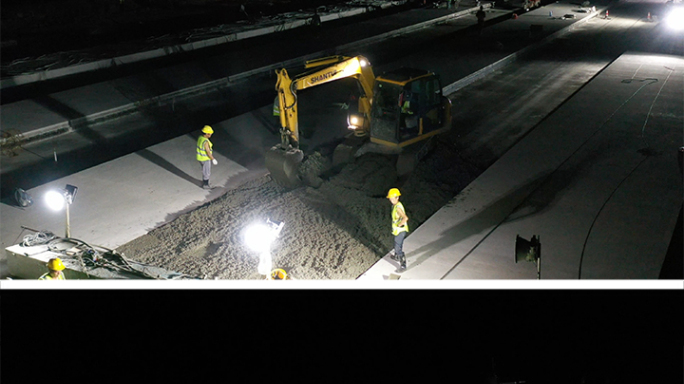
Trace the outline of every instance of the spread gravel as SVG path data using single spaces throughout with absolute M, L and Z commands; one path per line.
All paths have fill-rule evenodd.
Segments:
M 316 187 L 306 186 L 291 190 L 282 189 L 267 175 L 247 182 L 216 199 L 118 248 L 127 257 L 148 264 L 206 279 L 264 279 L 257 271 L 259 256 L 243 243 L 244 230 L 253 223 L 264 223 L 267 219 L 286 223 L 272 247 L 273 268 L 283 268 L 291 279 L 308 280 L 335 279 L 356 279 L 389 251 L 393 245 L 390 224 L 391 205 L 385 197 L 389 188 L 400 186 L 411 229 L 417 228 L 481 172 L 477 168 L 465 163 L 446 137 L 435 138 L 434 149 L 423 158 L 406 180 L 398 180 L 395 168 L 396 157 L 372 153 L 365 154 L 331 175 L 326 173 L 320 175 Z M 303 169 L 326 171 L 330 160 L 316 152 L 305 160 Z

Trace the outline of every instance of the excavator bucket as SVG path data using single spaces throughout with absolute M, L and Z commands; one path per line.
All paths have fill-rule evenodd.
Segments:
M 286 150 L 279 146 L 275 146 L 265 153 L 265 164 L 271 175 L 272 179 L 285 188 L 292 189 L 302 186 L 302 182 L 299 176 L 299 169 L 304 157 L 302 150 L 291 148 Z

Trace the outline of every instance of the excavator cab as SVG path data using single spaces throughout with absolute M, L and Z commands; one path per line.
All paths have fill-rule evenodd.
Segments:
M 400 68 L 377 77 L 374 89 L 374 98 L 371 107 L 370 135 L 372 142 L 391 147 L 404 147 L 449 129 L 450 125 L 450 101 L 442 95 L 442 88 L 438 75 L 426 70 L 406 68 Z

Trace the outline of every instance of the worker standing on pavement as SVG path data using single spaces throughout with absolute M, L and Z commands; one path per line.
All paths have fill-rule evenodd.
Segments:
M 202 130 L 202 135 L 198 138 L 197 145 L 197 159 L 200 163 L 202 167 L 203 184 L 201 188 L 207 189 L 211 189 L 209 182 L 211 171 L 211 165 L 217 165 L 217 161 L 213 156 L 213 145 L 209 139 L 214 132 L 211 126 L 205 125 Z
M 393 259 L 400 261 L 400 270 L 405 270 L 407 267 L 405 257 L 403 250 L 403 242 L 409 231 L 408 224 L 408 217 L 402 204 L 399 200 L 400 192 L 397 188 L 393 188 L 388 191 L 387 197 L 393 206 L 391 214 L 392 224 L 392 233 L 394 237 L 394 252 Z
M 481 35 L 484 24 L 484 23 L 486 16 L 483 6 L 480 6 L 479 10 L 476 12 L 476 16 L 478 25 L 478 31 Z
M 320 29 L 322 25 L 321 19 L 319 14 L 317 13 L 317 9 L 314 9 L 314 14 L 312 17 L 311 21 L 311 25 L 316 29 Z
M 66 280 L 63 272 L 62 272 L 65 268 L 64 264 L 62 263 L 61 259 L 57 258 L 51 258 L 47 264 L 49 271 L 41 276 L 40 275 L 39 280 Z

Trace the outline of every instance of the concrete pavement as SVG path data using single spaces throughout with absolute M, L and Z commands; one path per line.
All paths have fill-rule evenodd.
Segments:
M 389 16 L 337 30 L 318 39 L 336 48 L 313 51 L 317 44 L 276 43 L 271 46 L 265 45 L 241 50 L 234 55 L 249 60 L 236 60 L 232 57 L 222 57 L 205 62 L 179 65 L 152 71 L 141 75 L 129 76 L 8 103 L 3 105 L 0 123 L 5 131 L 21 133 L 19 139 L 24 142 L 64 133 L 111 118 L 136 111 L 148 105 L 173 103 L 185 97 L 203 92 L 256 75 L 269 73 L 278 68 L 300 65 L 303 61 L 329 54 L 336 54 L 370 47 L 388 39 L 399 37 L 405 38 L 406 34 L 425 28 L 450 24 L 457 29 L 472 27 L 474 18 L 457 18 L 473 14 L 476 9 L 474 2 L 463 1 L 458 9 L 414 9 L 409 12 Z M 4 79 L 3 88 L 6 95 L 9 88 L 94 70 L 102 70 L 114 66 L 152 59 L 158 49 L 146 50 L 137 45 L 138 52 L 127 54 L 126 59 L 112 58 L 96 63 L 64 65 L 57 70 L 40 70 Z M 505 23 L 495 29 L 507 29 L 524 38 L 533 24 L 545 28 L 539 36 L 550 38 L 558 37 L 558 32 L 573 24 L 577 20 L 560 20 L 544 16 L 545 12 L 560 14 L 589 10 L 571 4 L 555 3 L 522 15 L 516 25 Z M 230 28 L 231 33 L 247 30 L 259 33 L 238 34 L 233 37 L 217 37 L 186 47 L 175 47 L 171 39 L 163 55 L 192 51 L 215 45 L 303 26 L 299 21 L 286 28 L 272 28 L 270 20 L 260 24 Z M 501 63 L 491 58 L 472 61 L 470 66 L 461 70 L 456 76 L 469 72 L 454 83 L 447 77 L 448 85 L 444 92 L 448 94 L 488 73 L 480 70 L 483 63 L 487 64 L 487 70 L 496 70 Z M 500 55 L 497 59 L 513 60 L 522 48 L 529 45 L 527 38 L 503 49 L 505 55 Z M 358 15 L 360 11 L 343 9 L 320 16 L 325 21 Z M 488 11 L 488 19 L 510 15 L 512 11 L 489 8 L 491 4 L 483 4 Z M 410 65 L 434 69 L 439 73 L 449 73 L 438 69 L 433 59 L 426 58 Z M 578 20 L 584 20 L 590 13 L 576 13 Z M 379 6 L 385 8 L 403 3 L 391 2 Z
M 541 279 L 657 279 L 675 226 L 684 195 L 676 151 L 682 145 L 684 57 L 630 52 L 620 57 L 537 127 L 446 205 L 407 237 L 404 245 L 408 267 L 399 277 L 403 280 L 447 279 L 536 279 L 537 273 L 535 263 L 514 262 L 516 235 L 529 240 L 535 234 L 541 241 Z M 397 278 L 397 262 L 386 256 L 358 279 L 365 280 Z
M 203 57 L 190 62 L 154 69 L 141 73 L 59 91 L 36 95 L 3 104 L 0 120 L 4 132 L 19 133 L 15 137 L 25 150 L 17 156 L 5 156 L 1 165 L 3 198 L 16 187 L 28 189 L 36 185 L 32 175 L 42 175 L 40 179 L 56 179 L 49 174 L 60 171 L 46 161 L 55 155 L 59 160 L 78 151 L 109 153 L 112 141 L 125 137 L 134 141 L 134 137 L 150 132 L 171 137 L 175 134 L 169 123 L 159 121 L 160 116 L 171 116 L 176 111 L 200 111 L 220 102 L 232 108 L 242 102 L 231 95 L 240 95 L 239 100 L 273 93 L 273 70 L 285 66 L 300 67 L 305 60 L 333 54 L 351 54 L 371 52 L 382 46 L 397 46 L 386 42 L 394 36 L 404 36 L 417 31 L 423 34 L 423 42 L 437 34 L 447 34 L 474 25 L 474 16 L 462 21 L 458 16 L 471 14 L 475 3 L 463 1 L 460 9 L 414 9 L 409 12 L 363 22 L 359 24 L 338 26 L 330 29 L 324 28 L 311 39 L 293 39 L 291 35 L 279 34 L 260 44 L 235 46 L 224 55 Z M 91 156 L 83 156 L 83 168 L 69 171 L 72 173 L 97 164 L 96 160 L 89 164 Z M 15 90 L 3 91 L 3 101 L 7 99 Z M 484 59 L 488 62 L 497 60 L 506 53 L 498 53 L 496 57 Z M 510 11 L 497 10 L 492 14 L 507 15 Z M 456 23 L 446 28 L 441 24 L 448 22 Z M 188 126 L 207 123 L 206 119 Z M 258 133 L 271 136 L 271 130 Z M 466 68 L 468 75 L 476 69 Z
M 64 236 L 65 220 L 65 211 L 54 212 L 47 208 L 42 198 L 45 192 L 53 188 L 64 188 L 66 184 L 76 185 L 79 189 L 70 210 L 71 236 L 94 244 L 113 249 L 184 213 L 217 197 L 245 177 L 248 170 L 218 152 L 214 153 L 219 165 L 212 167 L 211 183 L 220 188 L 209 191 L 201 189 L 201 171 L 197 162 L 192 156 L 179 156 L 195 146 L 196 138 L 187 135 L 151 147 L 29 190 L 35 202 L 31 207 L 23 208 L 6 204 L 1 205 L 3 248 L 21 241 L 20 235 L 31 233 L 21 230 L 20 225 L 39 230 L 48 229 L 59 236 Z M 227 137 L 219 125 L 214 127 L 217 133 L 212 139 L 216 149 L 228 145 Z
M 23 141 L 71 131 L 80 126 L 134 111 L 145 105 L 174 102 L 183 97 L 213 90 L 223 85 L 236 82 L 251 76 L 267 74 L 281 67 L 299 66 L 306 60 L 374 44 L 393 36 L 432 26 L 469 13 L 475 9 L 472 2 L 464 2 L 459 10 L 437 9 L 415 9 L 405 14 L 390 15 L 380 19 L 337 29 L 331 33 L 321 32 L 316 41 L 305 44 L 294 41 L 273 40 L 273 42 L 240 48 L 227 55 L 218 56 L 158 69 L 145 73 L 84 86 L 4 104 L 0 123 L 5 131 L 16 131 L 22 134 Z M 45 79 L 47 75 L 38 73 L 20 80 L 13 80 L 18 84 L 36 83 Z M 63 76 L 81 73 L 80 64 L 60 69 Z M 137 61 L 149 60 L 151 54 L 147 50 L 128 55 Z M 6 86 L 2 88 L 7 93 L 13 91 Z M 180 48 L 171 52 L 186 52 Z M 348 15 L 341 13 L 337 17 L 343 17 Z M 103 64 L 100 69 L 107 69 Z M 52 78 L 59 77 L 53 73 Z
M 300 10 L 257 19 L 247 23 L 224 24 L 205 29 L 194 29 L 190 31 L 154 37 L 146 37 L 143 41 L 111 44 L 105 50 L 99 47 L 92 49 L 84 49 L 41 56 L 37 59 L 26 58 L 9 64 L 3 70 L 13 75 L 0 79 L 0 89 L 7 89 L 18 86 L 88 72 L 101 70 L 157 58 L 216 46 L 251 38 L 308 26 L 311 24 L 314 13 Z M 375 10 L 401 7 L 407 4 L 406 0 L 399 1 L 380 1 L 354 2 L 328 7 L 322 7 L 318 13 L 321 23 L 325 23 L 345 18 L 361 15 Z
M 3 105 L 0 121 L 4 131 L 20 133 L 19 140 L 24 143 L 73 132 L 84 136 L 109 137 L 118 134 L 126 134 L 128 129 L 115 119 L 138 112 L 157 108 L 165 115 L 170 109 L 187 107 L 193 109 L 199 94 L 214 98 L 259 74 L 268 74 L 277 68 L 301 65 L 305 60 L 332 54 L 364 54 L 372 59 L 382 52 L 422 45 L 434 40 L 449 38 L 455 32 L 474 27 L 473 4 L 464 1 L 458 10 L 438 9 L 416 9 L 403 13 L 331 30 L 323 30 L 311 41 L 283 41 L 276 39 L 268 43 L 243 48 L 229 54 L 158 69 L 143 73 L 25 99 Z M 409 65 L 430 69 L 441 74 L 446 95 L 479 79 L 515 60 L 526 51 L 544 43 L 542 37 L 553 38 L 567 32 L 569 27 L 594 15 L 587 13 L 578 13 L 577 19 L 549 19 L 545 14 L 551 9 L 556 15 L 576 11 L 578 6 L 568 3 L 556 3 L 524 14 L 517 19 L 493 25 L 494 33 L 506 36 L 504 48 L 484 49 L 464 60 L 460 51 L 442 52 L 440 56 L 429 55 L 422 52 L 408 59 L 376 67 L 377 72 L 399 65 Z M 23 145 L 40 156 L 25 156 L 5 157 L 0 168 L 3 176 L 39 163 L 54 150 Z M 488 10 L 488 19 L 499 17 L 510 18 L 511 10 Z M 544 25 L 539 39 L 529 39 L 530 25 Z M 8 186 L 3 182 L 3 196 Z M 61 149 L 56 146 L 57 156 Z
M 62 187 L 67 183 L 79 186 L 77 201 L 72 207 L 72 233 L 77 237 L 85 237 L 94 244 L 114 248 L 183 213 L 216 197 L 225 189 L 250 176 L 249 169 L 237 163 L 230 150 L 219 152 L 219 166 L 214 168 L 213 181 L 222 188 L 211 192 L 201 190 L 194 183 L 196 162 L 186 154 L 186 146 L 192 145 L 193 137 L 183 136 L 28 190 L 37 199 L 48 188 L 53 186 Z M 427 68 L 441 70 L 446 88 L 454 90 L 458 82 L 463 86 L 514 58 L 522 48 L 534 43 L 527 38 L 507 47 L 511 51 L 495 52 L 472 59 L 459 61 L 451 58 L 427 61 Z M 39 201 L 34 206 L 24 210 L 5 204 L 1 205 L 3 247 L 15 244 L 21 233 L 20 225 L 38 229 L 49 229 L 59 234 L 63 224 L 62 212 L 49 215 Z M 216 131 L 217 148 L 235 148 L 242 145 L 265 146 L 272 137 L 268 130 L 259 128 L 260 123 L 252 112 L 213 125 Z M 500 32 L 526 37 L 532 25 L 545 21 L 544 36 L 563 32 L 581 17 L 594 16 L 590 14 L 579 15 L 578 19 L 560 20 L 548 19 L 548 8 L 523 14 L 519 18 L 496 25 Z M 433 278 L 442 278 L 453 266 L 452 261 L 440 262 L 439 252 L 423 259 L 423 265 L 440 265 L 432 270 Z M 87 93 L 94 89 L 106 89 L 107 85 L 89 89 L 84 95 L 74 90 L 72 96 L 92 101 L 100 97 L 102 101 L 88 106 L 95 110 L 113 100 L 107 97 L 107 91 Z M 553 5 L 556 15 L 571 12 L 576 5 L 559 3 Z M 383 49 L 388 43 L 383 40 L 382 44 L 364 45 L 359 48 L 348 42 L 347 49 Z M 407 239 L 407 251 L 412 245 L 413 237 L 417 241 L 424 224 Z M 421 66 L 422 55 L 417 55 L 402 64 Z M 459 28 L 471 27 L 473 19 L 458 26 L 458 19 L 448 20 Z M 176 79 L 172 89 L 180 89 L 187 79 Z M 401 279 L 410 279 L 414 269 L 410 268 Z M 145 90 L 164 89 L 149 84 Z M 60 101 L 71 103 L 72 97 L 64 97 Z M 256 139 L 264 141 L 257 145 L 248 143 Z M 375 276 L 383 279 L 389 276 L 383 272 Z M 186 66 L 173 73 L 188 72 Z M 546 252 L 546 234 L 542 238 Z M 410 265 L 417 259 L 411 254 Z M 524 274 L 514 277 L 533 278 Z M 212 71 L 199 71 L 200 76 Z M 483 197 L 490 196 L 493 192 L 483 193 Z M 373 268 L 381 266 L 385 258 Z M 257 167 L 252 172 L 261 172 Z M 249 129 L 250 136 L 244 136 Z M 427 225 L 425 232 L 431 232 Z M 443 10 L 423 10 L 429 12 Z

